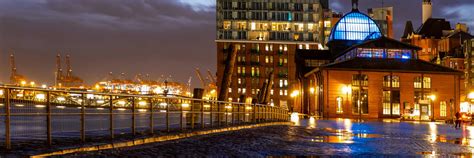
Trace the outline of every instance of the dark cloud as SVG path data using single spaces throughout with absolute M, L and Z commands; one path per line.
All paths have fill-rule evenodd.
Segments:
M 8 48 L 16 51 L 18 69 L 20 73 L 41 83 L 52 83 L 54 78 L 54 57 L 58 50 L 68 51 L 72 58 L 74 73 L 91 83 L 95 82 L 105 77 L 107 72 L 126 72 L 130 77 L 137 73 L 150 73 L 155 78 L 164 75 L 172 74 L 176 80 L 185 81 L 194 74 L 193 69 L 197 67 L 214 70 L 216 65 L 215 30 L 215 0 L 0 0 L 0 81 L 8 82 L 9 71 L 8 66 Z M 470 23 L 472 29 L 472 11 L 474 0 L 434 0 L 434 17 L 446 17 L 454 24 L 458 22 Z M 384 0 L 384 6 L 393 6 L 395 10 L 395 33 L 398 38 L 403 31 L 405 20 L 413 20 L 416 27 L 420 25 L 421 17 L 421 0 Z M 333 8 L 340 12 L 350 12 L 350 0 L 330 0 Z M 360 10 L 364 12 L 370 7 L 382 7 L 382 0 L 360 0 Z
M 58 50 L 68 51 L 72 58 L 74 72 L 91 83 L 100 80 L 108 71 L 121 72 L 126 72 L 130 77 L 137 73 L 149 73 L 156 78 L 162 75 L 173 75 L 175 80 L 186 81 L 190 76 L 194 76 L 194 67 L 208 68 L 215 69 L 215 15 L 214 11 L 200 4 L 197 6 L 172 0 L 130 0 L 76 0 L 72 1 L 52 0 L 44 0 L 42 1 L 23 1 L 19 2 L 5 1 L 0 1 L 1 17 L 0 35 L 1 61 L 0 80 L 7 82 L 8 76 L 7 49 L 14 49 L 16 53 L 19 72 L 30 78 L 43 82 L 53 83 L 54 57 Z

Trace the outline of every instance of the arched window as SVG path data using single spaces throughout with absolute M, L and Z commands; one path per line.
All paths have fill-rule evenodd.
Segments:
M 430 89 L 431 87 L 431 78 L 429 77 L 416 77 L 414 80 L 414 88 L 421 89 Z

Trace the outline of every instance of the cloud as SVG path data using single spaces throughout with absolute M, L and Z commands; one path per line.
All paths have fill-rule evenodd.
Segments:
M 468 24 L 471 27 L 469 28 L 474 28 L 474 16 L 471 15 L 474 15 L 474 4 L 459 4 L 461 5 L 451 6 L 447 6 L 442 8 L 445 17 L 446 17 L 451 21 Z

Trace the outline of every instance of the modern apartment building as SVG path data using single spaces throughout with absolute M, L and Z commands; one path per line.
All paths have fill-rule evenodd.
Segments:
M 297 49 L 324 49 L 324 45 L 326 38 L 324 34 L 325 26 L 325 20 L 328 21 L 331 19 L 325 19 L 324 13 L 328 8 L 328 0 L 217 0 L 216 23 L 217 37 L 216 41 L 217 49 L 217 74 L 218 78 L 217 82 L 219 88 L 222 81 L 229 46 L 233 45 L 238 51 L 236 64 L 233 71 L 231 85 L 228 90 L 228 100 L 237 101 L 249 100 L 251 98 L 256 98 L 269 74 L 272 70 L 274 75 L 273 86 L 271 90 L 270 105 L 286 107 L 293 109 L 294 101 L 291 96 L 298 95 L 294 88 L 295 83 L 295 53 Z M 325 27 L 332 27 L 328 25 Z
M 379 8 L 369 8 L 368 10 L 368 14 L 377 24 L 381 30 L 381 31 L 386 37 L 393 38 L 393 7 L 383 7 Z

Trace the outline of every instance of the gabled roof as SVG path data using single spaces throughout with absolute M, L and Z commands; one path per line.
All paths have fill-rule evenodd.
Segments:
M 351 70 L 374 71 L 383 71 L 388 72 L 386 71 L 397 72 L 406 72 L 429 73 L 437 73 L 462 75 L 463 72 L 453 69 L 421 60 L 417 59 L 404 59 L 382 58 L 354 58 L 349 60 L 337 63 L 334 63 L 323 66 L 321 69 L 347 70 Z
M 428 18 L 420 27 L 416 32 L 418 34 L 423 36 L 421 37 L 429 37 L 427 38 L 433 37 L 437 39 L 440 39 L 443 35 L 443 30 L 451 30 L 451 27 L 450 22 L 440 18 Z
M 393 49 L 404 49 L 421 50 L 421 48 L 413 45 L 398 41 L 398 40 L 393 39 L 383 36 L 377 39 L 369 40 L 368 40 L 362 43 L 354 45 L 350 47 L 344 51 L 333 57 L 336 58 L 344 54 L 353 49 L 358 48 L 374 48 Z
M 474 36 L 473 36 L 469 33 L 462 31 L 455 31 L 453 32 L 448 35 L 447 34 L 447 38 L 457 38 L 457 39 L 461 38 L 461 41 L 465 41 L 465 40 L 474 38 Z
M 413 25 L 411 21 L 407 21 L 405 27 L 404 33 L 402 37 L 402 38 L 406 38 L 407 37 L 414 32 L 414 30 Z

